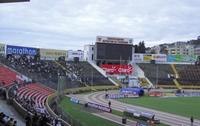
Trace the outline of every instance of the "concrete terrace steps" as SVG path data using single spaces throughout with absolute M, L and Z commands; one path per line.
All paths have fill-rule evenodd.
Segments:
M 23 98 L 24 97 L 26 99 L 33 100 L 36 104 L 36 106 L 44 108 L 45 106 L 45 102 L 48 96 L 49 95 L 53 93 L 54 91 L 48 88 L 36 83 L 32 84 L 29 84 L 19 88 L 17 94 L 17 95 L 19 98 Z
M 179 75 L 177 70 L 174 64 L 170 64 L 171 67 L 175 75 L 175 79 L 173 79 L 174 84 L 175 84 L 178 89 L 182 89 L 181 85 L 180 84 L 177 80 L 176 78 L 179 78 Z
M 5 67 L 2 65 L 0 65 L 0 81 L 5 83 L 6 84 L 2 86 L 5 87 L 12 85 L 15 80 L 17 79 L 16 76 L 17 74 L 9 69 Z

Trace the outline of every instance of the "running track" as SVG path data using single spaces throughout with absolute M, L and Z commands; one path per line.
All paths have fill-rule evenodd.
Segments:
M 120 102 L 115 100 L 109 99 L 111 101 L 112 105 L 111 104 L 112 109 L 120 111 L 122 111 L 126 108 L 128 107 L 128 108 L 136 110 L 145 112 L 154 113 L 156 118 L 160 119 L 162 123 L 167 124 L 171 126 L 190 126 L 190 120 L 189 118 L 177 115 L 164 112 L 162 112 L 155 110 L 142 107 L 138 106 L 136 106 Z M 108 101 L 109 100 L 105 99 L 105 92 L 103 91 L 99 91 L 101 92 L 96 92 L 88 94 L 79 94 L 74 96 L 78 97 L 80 100 L 84 101 L 96 103 L 101 104 L 106 106 L 108 105 Z M 193 126 L 200 126 L 200 120 L 196 120 L 195 118 Z M 115 93 L 117 92 L 115 91 L 114 91 Z

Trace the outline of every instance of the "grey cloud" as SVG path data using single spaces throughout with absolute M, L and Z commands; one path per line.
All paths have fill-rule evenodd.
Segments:
M 25 45 L 31 45 L 35 42 L 39 46 L 40 42 L 42 47 L 49 47 L 55 43 L 57 44 L 52 47 L 63 48 L 63 47 L 70 48 L 79 48 L 85 44 L 90 43 L 95 41 L 95 36 L 100 35 L 127 37 L 133 37 L 136 43 L 143 40 L 148 41 L 147 45 L 150 46 L 157 44 L 160 42 L 171 42 L 179 40 L 186 40 L 194 38 L 200 34 L 200 26 L 199 24 L 200 20 L 199 9 L 200 1 L 198 0 L 125 0 L 66 0 L 62 1 L 48 0 L 33 0 L 29 3 L 4 4 L 0 5 L 0 34 L 0 41 L 7 41 L 9 44 L 11 40 L 13 44 L 18 44 L 17 41 Z

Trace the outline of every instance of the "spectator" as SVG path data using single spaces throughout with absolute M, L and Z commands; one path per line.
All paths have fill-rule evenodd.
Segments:
M 10 119 L 6 124 L 6 126 L 13 126 L 14 122 L 14 120 L 15 119 L 11 118 Z
M 191 116 L 190 120 L 191 122 L 191 126 L 193 126 L 193 122 L 194 122 L 193 116 Z
M 14 121 L 14 122 L 13 126 L 17 126 L 17 121 Z
M 26 126 L 32 126 L 32 122 L 31 115 L 28 113 L 25 119 L 26 121 Z
M 109 101 L 108 103 L 109 109 L 111 106 L 111 101 Z

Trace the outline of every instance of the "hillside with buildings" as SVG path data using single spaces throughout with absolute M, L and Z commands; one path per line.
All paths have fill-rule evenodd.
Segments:
M 155 46 L 154 46 L 150 48 L 145 52 L 148 52 L 154 54 L 161 54 L 178 55 L 198 55 L 199 57 L 200 53 L 200 36 L 198 36 L 196 40 L 194 39 L 195 40 L 190 40 L 185 42 L 183 41 L 179 41 L 172 43 L 169 44 L 165 43 L 167 44 L 162 44 Z

